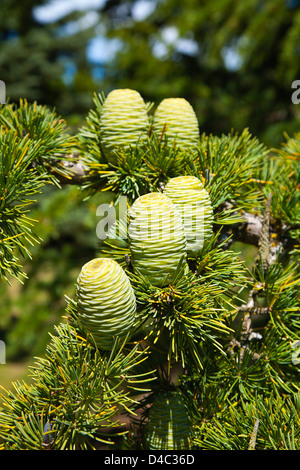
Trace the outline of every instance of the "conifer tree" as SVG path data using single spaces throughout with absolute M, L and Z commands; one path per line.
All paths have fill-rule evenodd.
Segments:
M 45 22 L 45 14 L 41 15 L 40 9 L 47 8 L 48 0 L 27 0 L 21 2 L 17 0 L 3 0 L 1 4 L 0 17 L 0 42 L 1 50 L 0 57 L 1 79 L 5 82 L 7 89 L 7 95 L 13 102 L 18 101 L 20 97 L 25 97 L 31 101 L 37 100 L 41 104 L 55 107 L 61 113 L 68 116 L 73 113 L 86 113 L 91 104 L 90 96 L 95 86 L 91 73 L 91 68 L 86 55 L 86 49 L 95 32 L 94 27 L 86 24 L 83 19 L 86 12 L 76 11 L 76 4 L 73 11 L 62 13 L 56 20 L 49 15 Z
M 94 94 L 94 105 L 75 137 L 69 135 L 64 121 L 48 108 L 22 101 L 16 106 L 8 105 L 1 108 L 0 157 L 1 216 L 0 225 L 1 282 L 8 282 L 11 275 L 22 278 L 21 256 L 29 256 L 31 243 L 37 243 L 30 215 L 31 198 L 46 184 L 55 184 L 58 192 L 62 184 L 76 184 L 84 199 L 102 191 L 113 190 L 112 207 L 119 210 L 124 197 L 127 211 L 110 224 L 92 260 L 87 260 L 78 275 L 73 297 L 66 297 L 66 313 L 50 338 L 45 352 L 29 370 L 30 383 L 15 381 L 11 390 L 3 390 L 0 417 L 0 448 L 12 450 L 67 449 L 184 450 L 223 449 L 300 449 L 299 332 L 299 237 L 300 233 L 299 168 L 300 135 L 286 136 L 280 149 L 270 150 L 246 130 L 219 136 L 200 133 L 197 145 L 187 146 L 189 130 L 182 141 L 182 135 L 189 126 L 185 103 L 177 108 L 177 122 L 164 122 L 160 132 L 154 130 L 156 103 L 141 103 L 141 96 L 127 89 L 118 95 L 122 98 L 113 107 L 103 94 Z M 257 255 L 246 265 L 244 244 L 257 246 Z M 187 248 L 193 236 L 201 238 L 195 251 Z M 235 250 L 235 242 L 240 242 L 241 254 Z M 119 119 L 116 127 L 113 115 Z M 194 183 L 187 189 L 190 178 Z M 181 135 L 176 139 L 177 127 Z

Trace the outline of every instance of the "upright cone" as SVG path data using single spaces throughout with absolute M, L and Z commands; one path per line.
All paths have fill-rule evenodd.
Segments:
M 198 122 L 195 112 L 190 103 L 183 98 L 168 98 L 161 101 L 154 114 L 153 121 L 153 131 L 159 138 L 163 133 L 166 135 L 168 144 L 173 146 L 174 144 L 181 149 L 193 151 L 197 148 L 200 142 L 200 138 Z
M 148 450 L 189 450 L 191 446 L 191 442 L 192 430 L 190 421 L 186 407 L 180 395 L 174 392 L 166 392 L 157 397 L 153 403 L 149 414 L 149 418 L 146 429 L 146 444 Z
M 205 240 L 212 235 L 213 211 L 209 195 L 198 178 L 191 176 L 181 176 L 170 179 L 165 188 L 165 193 L 168 198 L 171 199 L 181 216 L 187 241 L 187 246 L 188 254 L 192 255 L 202 248 Z
M 138 198 L 131 207 L 129 214 L 129 239 L 131 255 L 131 261 L 134 268 L 139 270 L 153 285 L 162 286 L 172 282 L 176 270 L 179 264 L 180 260 L 186 256 L 186 240 L 182 221 L 180 216 L 171 200 L 166 196 L 159 192 L 155 193 L 149 193 Z
M 107 160 L 113 163 L 117 162 L 116 152 L 123 148 L 127 149 L 131 146 L 135 146 L 139 143 L 144 142 L 147 137 L 149 129 L 149 120 L 145 103 L 142 97 L 137 91 L 129 89 L 116 89 L 108 94 L 103 105 L 100 120 L 100 141 L 102 150 Z
M 98 348 L 105 350 L 110 350 L 112 346 L 115 337 L 125 338 L 134 325 L 136 313 L 136 301 L 134 293 L 128 277 L 120 265 L 114 260 L 107 258 L 97 258 L 90 261 L 83 266 L 77 280 L 77 298 L 78 316 L 80 324 L 85 332 L 92 334 Z

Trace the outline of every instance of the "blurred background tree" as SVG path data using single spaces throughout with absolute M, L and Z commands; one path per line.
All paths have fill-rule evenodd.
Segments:
M 118 38 L 123 45 L 109 64 L 107 76 L 110 86 L 124 87 L 128 81 L 148 99 L 157 101 L 167 96 L 183 96 L 192 103 L 199 118 L 202 131 L 215 133 L 228 132 L 232 128 L 240 130 L 246 127 L 270 146 L 281 144 L 283 131 L 294 132 L 299 126 L 299 110 L 291 102 L 291 84 L 299 75 L 299 44 L 300 2 L 296 0 L 246 0 L 242 2 L 235 0 L 187 0 L 181 3 L 176 0 L 122 1 L 108 0 L 103 8 L 108 22 L 109 37 Z
M 140 91 L 145 100 L 157 101 L 169 96 L 182 96 L 192 103 L 199 118 L 202 131 L 218 133 L 227 132 L 232 128 L 238 131 L 246 127 L 270 146 L 280 145 L 283 131 L 293 133 L 298 129 L 299 109 L 291 102 L 292 82 L 300 76 L 299 48 L 300 0 L 214 0 L 187 0 L 183 3 L 176 0 L 91 0 L 87 1 L 75 0 L 28 0 L 21 2 L 14 0 L 3 0 L 0 13 L 0 61 L 1 79 L 7 83 L 7 95 L 14 101 L 22 97 L 53 106 L 65 117 L 71 115 L 84 116 L 91 105 L 93 91 L 103 90 L 107 93 L 113 88 L 131 87 Z
M 72 133 L 83 123 L 92 103 L 94 91 L 107 93 L 114 88 L 130 88 L 138 90 L 146 101 L 158 103 L 164 98 L 174 96 L 184 97 L 192 104 L 199 120 L 201 132 L 218 134 L 239 131 L 246 127 L 270 148 L 280 146 L 285 131 L 292 135 L 299 127 L 299 109 L 291 100 L 293 80 L 300 79 L 299 43 L 300 17 L 300 0 L 204 0 L 180 2 L 176 0 L 82 0 L 2 0 L 0 12 L 0 79 L 6 83 L 7 96 L 12 103 L 22 98 L 55 108 L 68 123 Z M 8 361 L 17 361 L 40 353 L 48 340 L 48 331 L 64 311 L 63 295 L 72 289 L 83 259 L 87 259 L 97 246 L 96 229 L 96 207 L 103 199 L 103 195 L 97 195 L 85 204 L 75 187 L 66 187 L 58 192 L 47 186 L 37 201 L 33 216 L 39 221 L 38 233 L 44 241 L 33 250 L 33 261 L 26 267 L 29 278 L 21 285 L 13 281 L 12 287 L 0 285 L 0 336 L 7 341 Z
M 20 2 L 16 0 L 2 0 L 0 12 L 0 62 L 1 78 L 6 83 L 7 94 L 11 101 L 18 101 L 22 97 L 31 102 L 35 100 L 42 104 L 57 107 L 64 116 L 74 114 L 84 114 L 92 102 L 91 95 L 95 89 L 95 85 L 91 72 L 91 67 L 86 54 L 86 47 L 88 42 L 94 35 L 93 23 L 87 18 L 84 22 L 85 12 L 75 11 L 71 7 L 70 12 L 52 21 L 39 21 L 36 8 L 48 3 L 44 0 L 27 0 Z

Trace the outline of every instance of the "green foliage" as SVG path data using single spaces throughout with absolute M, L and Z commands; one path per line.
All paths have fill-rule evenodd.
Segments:
M 285 396 L 281 396 L 276 393 L 272 393 L 269 397 L 257 394 L 253 401 L 249 402 L 242 400 L 240 404 L 234 403 L 230 404 L 222 410 L 216 410 L 216 416 L 208 423 L 197 428 L 197 435 L 194 440 L 196 448 L 210 450 L 299 450 L 300 446 L 299 435 L 299 408 L 297 404 L 297 395 Z
M 119 41 L 122 47 L 108 65 L 101 64 L 103 93 L 95 93 L 93 105 L 90 91 L 96 89 L 86 57 L 86 46 L 96 29 L 82 27 L 82 12 L 72 12 L 56 22 L 41 25 L 33 15 L 33 7 L 47 3 L 43 0 L 3 0 L 0 13 L 1 76 L 14 103 L 23 95 L 34 104 L 22 101 L 0 107 L 0 282 L 1 308 L 0 329 L 13 359 L 24 353 L 31 356 L 44 348 L 46 328 L 52 335 L 43 357 L 39 358 L 29 374 L 33 384 L 14 382 L 14 391 L 4 391 L 0 413 L 1 448 L 13 449 L 74 449 L 103 448 L 148 449 L 143 434 L 153 402 L 165 392 L 175 391 L 185 401 L 193 425 L 193 449 L 272 449 L 299 450 L 299 203 L 299 141 L 298 107 L 291 103 L 291 83 L 299 75 L 298 46 L 300 7 L 295 1 L 188 0 L 181 4 L 172 0 L 148 3 L 156 7 L 143 20 L 135 16 L 137 1 L 106 1 L 100 9 L 101 33 Z M 194 259 L 188 258 L 188 272 L 180 266 L 173 282 L 162 288 L 153 285 L 147 277 L 142 277 L 131 262 L 129 237 L 103 240 L 97 245 L 94 216 L 98 204 L 104 200 L 119 208 L 122 196 L 127 196 L 129 207 L 141 194 L 163 191 L 170 178 L 192 174 L 201 180 L 209 194 L 214 211 L 214 232 Z M 196 154 L 169 145 L 165 135 L 156 135 L 151 127 L 145 146 L 119 150 L 114 163 L 108 162 L 102 153 L 99 123 L 105 96 L 113 88 L 128 87 L 128 83 L 145 98 L 151 124 L 156 106 L 164 98 L 183 97 L 193 104 L 200 124 L 200 142 Z M 129 344 L 115 344 L 111 352 L 100 353 L 91 337 L 78 327 L 73 285 L 82 265 L 97 255 L 117 259 L 129 276 L 137 298 L 139 321 Z M 240 244 L 241 254 L 230 249 L 251 230 L 246 214 L 263 223 L 251 239 L 257 250 Z M 67 168 L 74 163 L 82 163 L 84 172 L 76 187 L 60 189 L 61 181 L 75 183 Z M 81 123 L 80 131 L 66 129 L 66 122 L 46 106 L 54 104 L 62 116 L 76 112 L 67 121 Z M 63 293 L 68 293 L 67 318 L 53 329 L 65 308 Z M 124 414 L 129 413 L 130 427 L 121 427 Z M 24 280 L 26 273 L 29 278 L 17 290 L 14 278 Z M 116 222 L 126 236 L 125 220 Z M 70 156 L 73 150 L 79 151 L 79 160 Z M 64 73 L 73 65 L 74 77 Z M 85 123 L 81 125 L 82 115 L 89 111 Z M 260 141 L 277 148 L 270 151 Z
M 145 325 L 145 333 L 150 336 L 150 341 L 154 344 L 169 365 L 176 363 L 181 363 L 185 368 L 189 363 L 189 368 L 203 368 L 202 358 L 207 354 L 206 350 L 208 343 L 211 348 L 222 352 L 221 339 L 229 334 L 230 330 L 226 325 L 226 317 L 227 311 L 217 307 L 218 303 L 217 299 L 223 294 L 222 289 L 214 283 L 206 284 L 198 281 L 192 273 L 184 275 L 184 267 L 179 266 L 172 285 L 162 289 L 157 289 L 146 279 L 139 274 L 131 279 L 135 289 L 140 317 Z
M 30 248 L 31 258 L 27 256 L 21 258 L 24 272 L 26 276 L 21 284 L 20 279 L 9 277 L 10 286 L 5 282 L 0 282 L 0 321 L 1 339 L 5 341 L 7 358 L 9 362 L 19 361 L 23 358 L 39 355 L 45 348 L 49 339 L 48 331 L 53 332 L 53 326 L 59 321 L 65 310 L 64 295 L 73 295 L 74 285 L 80 269 L 87 259 L 91 259 L 95 254 L 98 239 L 95 235 L 97 225 L 99 218 L 96 214 L 96 210 L 99 204 L 110 202 L 110 193 L 104 193 L 96 195 L 83 203 L 81 193 L 75 185 L 65 185 L 59 191 L 57 185 L 47 184 L 41 188 L 41 194 L 36 194 L 35 201 L 31 207 L 30 218 L 35 219 L 34 232 L 40 241 Z
M 83 197 L 87 206 L 95 210 L 104 195 L 119 214 L 122 195 L 126 197 L 129 210 L 138 198 L 151 192 L 164 195 L 165 186 L 172 177 L 189 175 L 196 176 L 203 184 L 209 195 L 214 213 L 213 231 L 196 254 L 184 253 L 172 278 L 163 286 L 150 274 L 150 263 L 144 265 L 143 275 L 133 261 L 129 228 L 130 214 L 114 223 L 121 231 L 115 239 L 112 225 L 106 239 L 97 244 L 89 237 L 78 251 L 81 265 L 97 256 L 112 258 L 121 265 L 129 280 L 135 296 L 137 317 L 126 340 L 116 339 L 110 351 L 102 351 L 92 334 L 81 324 L 78 300 L 70 287 L 64 319 L 52 331 L 44 356 L 38 358 L 30 371 L 31 384 L 15 382 L 15 392 L 5 391 L 0 412 L 0 431 L 2 449 L 84 449 L 110 446 L 114 448 L 147 449 L 146 431 L 152 405 L 163 393 L 175 392 L 185 403 L 193 432 L 192 445 L 194 449 L 299 449 L 299 377 L 297 349 L 299 334 L 299 236 L 299 179 L 298 162 L 299 134 L 287 139 L 281 149 L 271 151 L 247 130 L 219 136 L 202 134 L 196 152 L 185 151 L 150 132 L 143 144 L 116 151 L 117 160 L 112 163 L 102 154 L 99 124 L 105 94 L 95 94 L 94 105 L 76 136 L 70 137 L 63 122 L 45 108 L 21 102 L 19 109 L 9 105 L 1 115 L 1 229 L 3 252 L 2 271 L 4 279 L 12 274 L 18 277 L 22 272 L 15 257 L 15 248 L 28 257 L 27 242 L 38 243 L 29 224 L 28 209 L 39 209 L 31 198 L 43 191 L 47 202 L 46 218 L 56 217 L 52 235 L 55 240 L 63 230 L 64 220 L 70 224 L 65 233 L 74 232 L 72 240 L 81 240 L 74 227 L 82 227 L 83 220 L 73 222 L 73 218 L 83 216 L 78 207 Z M 259 222 L 253 236 L 257 256 L 245 264 L 246 255 L 231 250 L 231 242 L 239 241 L 250 228 L 249 215 Z M 74 153 L 69 163 L 84 164 L 84 176 L 76 182 L 78 188 L 61 190 L 60 177 L 66 182 L 75 182 L 64 163 L 73 149 L 79 149 L 78 156 Z M 39 233 L 49 242 L 51 235 L 44 227 Z M 69 281 L 81 271 L 75 262 Z M 47 199 L 47 182 L 55 195 Z M 124 417 L 132 423 L 126 428 L 121 426 Z M 165 262 L 159 259 L 157 265 L 164 268 Z M 147 251 L 141 245 L 139 255 Z M 66 221 L 64 215 L 68 209 L 70 213 Z M 109 292 L 117 286 L 107 285 Z
M 299 252 L 300 226 L 300 197 L 298 188 L 300 184 L 300 136 L 297 132 L 292 138 L 285 134 L 285 140 L 280 148 L 275 150 L 269 172 L 275 186 L 272 192 L 273 196 L 272 201 L 272 206 L 274 217 L 278 223 L 285 224 L 290 238 L 294 239 L 294 244 L 293 248 Z
M 258 139 L 250 134 L 247 128 L 241 134 L 233 133 L 219 137 L 212 135 L 206 136 L 205 134 L 201 135 L 201 139 L 196 160 L 193 163 L 190 170 L 197 177 L 205 176 L 205 189 L 208 191 L 215 214 L 214 219 L 214 223 L 220 225 L 225 225 L 235 223 L 241 221 L 241 211 L 261 210 L 262 196 L 259 183 L 259 177 L 264 160 L 267 158 L 268 150 Z M 229 208 L 223 205 L 226 202 L 230 204 Z
M 29 198 L 39 192 L 46 179 L 30 166 L 38 153 L 38 145 L 30 146 L 27 137 L 21 141 L 16 136 L 14 131 L 6 131 L 2 128 L 0 132 L 1 172 L 1 269 L 1 277 L 7 279 L 7 274 L 17 276 L 22 273 L 15 250 L 15 246 L 21 255 L 24 253 L 29 254 L 28 245 L 37 242 L 36 238 L 32 233 L 32 228 L 33 222 L 27 215 L 29 205 L 34 201 Z
M 48 107 L 39 105 L 35 102 L 31 104 L 26 100 L 21 99 L 19 105 L 9 104 L 2 107 L 0 115 L 0 122 L 3 127 L 10 130 L 14 130 L 19 140 L 21 140 L 28 135 L 29 143 L 36 143 L 38 146 L 38 153 L 33 157 L 31 162 L 38 171 L 43 174 L 48 173 L 55 183 L 57 175 L 68 176 L 68 172 L 61 163 L 64 158 L 65 160 L 75 144 L 75 140 L 71 137 L 66 126 L 65 120 L 58 116 L 55 110 L 50 110 Z M 69 155 L 68 159 L 72 158 Z
M 19 255 L 30 255 L 29 246 L 39 242 L 32 229 L 35 221 L 28 216 L 29 209 L 35 201 L 32 197 L 40 193 L 43 186 L 50 183 L 58 183 L 57 177 L 58 173 L 67 176 L 69 172 L 60 164 L 63 157 L 74 142 L 65 129 L 65 123 L 59 119 L 55 112 L 51 112 L 48 108 L 21 100 L 19 107 L 9 105 L 1 107 L 0 120 L 0 152 L 1 204 L 0 208 L 1 214 L 1 247 L 0 251 L 1 259 L 0 278 L 8 279 L 7 275 L 18 277 L 24 275 L 22 268 L 19 263 Z
M 78 336 L 74 328 L 61 323 L 56 329 L 56 335 L 51 337 L 51 341 L 47 347 L 45 357 L 38 359 L 31 372 L 33 384 L 28 387 L 25 383 L 15 384 L 16 393 L 10 392 L 3 398 L 5 411 L 1 412 L 0 436 L 6 440 L 2 447 L 9 449 L 32 449 L 36 450 L 46 448 L 45 435 L 49 436 L 46 441 L 52 449 L 68 450 L 92 448 L 99 442 L 108 444 L 114 442 L 109 436 L 105 439 L 105 429 L 111 426 L 116 429 L 120 424 L 116 415 L 123 408 L 129 411 L 134 401 L 125 387 L 137 388 L 140 379 L 130 374 L 131 368 L 144 359 L 142 353 L 135 348 L 125 351 L 122 344 L 116 341 L 110 352 L 105 357 L 83 338 Z M 46 423 L 51 424 L 50 430 L 45 431 Z M 7 440 L 7 427 L 11 429 Z

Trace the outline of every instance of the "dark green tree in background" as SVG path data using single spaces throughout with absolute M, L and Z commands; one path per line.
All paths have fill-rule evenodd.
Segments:
M 232 128 L 239 130 L 247 127 L 271 146 L 281 143 L 283 131 L 293 132 L 297 131 L 299 115 L 297 107 L 291 103 L 291 85 L 300 75 L 299 46 L 300 3 L 296 0 L 213 0 L 188 0 L 182 3 L 175 0 L 160 0 L 146 3 L 154 5 L 153 11 L 145 18 L 140 20 L 135 19 L 134 13 L 137 2 L 129 1 L 125 3 L 112 0 L 106 2 L 104 10 L 109 22 L 109 36 L 119 38 L 124 45 L 109 65 L 108 82 L 111 86 L 125 86 L 128 80 L 150 100 L 159 100 L 166 96 L 183 96 L 193 104 L 197 112 L 202 130 L 208 132 L 228 132 Z
M 35 8 L 47 3 L 45 0 L 28 0 L 20 2 L 16 0 L 5 0 L 1 2 L 0 17 L 0 61 L 1 79 L 6 83 L 7 94 L 11 101 L 18 102 L 21 97 L 26 97 L 30 102 L 36 100 L 41 104 L 56 106 L 64 116 L 74 113 L 83 115 L 91 104 L 90 93 L 96 88 L 91 73 L 91 68 L 86 55 L 86 46 L 88 42 L 94 35 L 93 27 L 77 29 L 70 32 L 65 29 L 67 25 L 80 19 L 85 13 L 76 11 L 64 16 L 59 20 L 43 24 L 36 19 Z M 68 83 L 68 70 L 72 66 L 73 79 Z
M 80 20 L 84 22 L 84 12 L 75 10 L 56 21 L 41 23 L 34 14 L 35 8 L 49 2 L 38 0 L 30 0 L 23 2 L 4 0 L 1 5 L 0 18 L 1 44 L 0 61 L 1 79 L 7 83 L 8 94 L 13 101 L 24 95 L 30 100 L 38 99 L 41 104 L 54 105 L 65 118 L 70 114 L 85 115 L 91 105 L 91 92 L 96 89 L 107 92 L 116 87 L 127 87 L 129 82 L 133 88 L 140 90 L 148 101 L 157 101 L 167 96 L 182 96 L 192 103 L 199 117 L 201 129 L 206 132 L 223 133 L 232 129 L 241 130 L 246 127 L 270 146 L 278 146 L 282 140 L 283 130 L 292 133 L 297 130 L 299 115 L 297 107 L 291 102 L 292 82 L 299 77 L 299 28 L 300 6 L 298 0 L 246 0 L 241 3 L 237 0 L 188 0 L 183 3 L 176 0 L 119 1 L 109 0 L 93 10 L 98 13 L 98 22 L 92 26 L 67 29 Z M 119 45 L 116 52 L 106 63 L 88 62 L 87 49 L 91 39 L 99 36 L 108 41 L 115 40 Z M 72 66 L 72 79 L 68 81 L 62 80 L 68 66 Z M 108 42 L 98 46 L 104 50 Z

